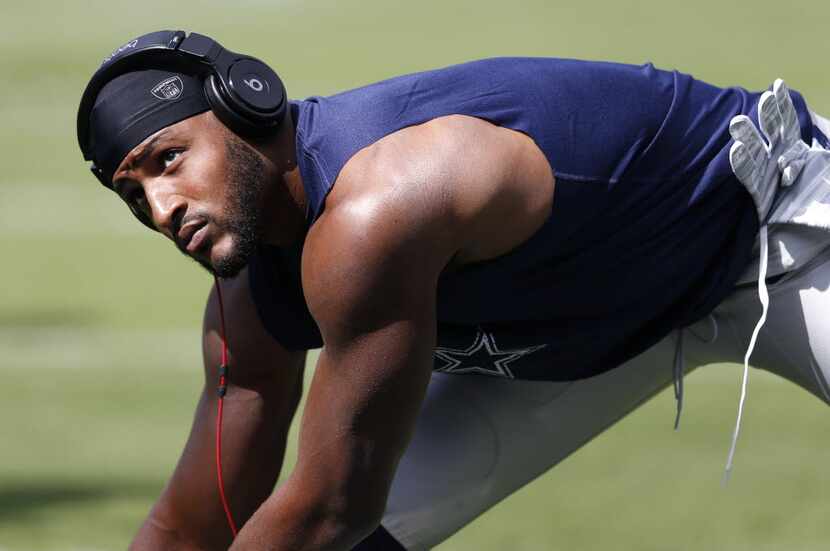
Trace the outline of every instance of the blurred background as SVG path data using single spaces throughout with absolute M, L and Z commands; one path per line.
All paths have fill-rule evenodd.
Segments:
M 825 0 L 730 2 L 720 0 L 516 1 L 287 0 L 87 2 L 25 1 L 0 5 L 0 122 L 0 283 L 0 551 L 117 550 L 125 547 L 170 473 L 186 436 L 202 381 L 199 336 L 203 302 L 211 281 L 204 272 L 131 218 L 124 206 L 93 179 L 79 153 L 75 135 L 76 106 L 87 80 L 106 53 L 139 34 L 163 28 L 181 28 L 211 35 L 231 49 L 261 57 L 281 74 L 292 97 L 331 93 L 390 76 L 488 56 L 515 55 L 573 57 L 639 63 L 652 60 L 658 67 L 679 69 L 716 84 L 763 88 L 779 76 L 804 94 L 814 111 L 830 114 L 830 5 Z M 757 550 L 827 549 L 830 532 L 830 417 L 825 406 L 790 384 L 754 371 L 734 479 L 726 490 L 719 485 L 738 399 L 739 373 L 735 366 L 719 365 L 699 370 L 688 378 L 682 430 L 673 434 L 674 396 L 665 392 L 528 488 L 517 493 L 441 546 L 442 550 L 704 549 Z

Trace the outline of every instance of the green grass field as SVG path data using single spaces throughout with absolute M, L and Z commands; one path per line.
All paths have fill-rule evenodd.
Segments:
M 0 551 L 122 550 L 164 483 L 186 435 L 201 382 L 198 327 L 209 277 L 158 237 L 143 230 L 113 196 L 99 187 L 79 158 L 74 131 L 76 105 L 85 82 L 105 53 L 134 36 L 157 28 L 184 28 L 211 34 L 231 48 L 262 57 L 281 73 L 293 97 L 328 93 L 402 73 L 493 55 L 543 55 L 643 62 L 684 70 L 717 84 L 762 88 L 780 75 L 803 93 L 816 111 L 830 113 L 827 43 L 830 3 L 807 0 L 791 7 L 779 2 L 676 2 L 651 0 L 586 3 L 546 1 L 504 2 L 241 0 L 237 2 L 48 2 L 32 0 L 0 6 L 0 68 L 5 81 L 0 96 L 0 260 L 0 381 Z M 735 474 L 727 490 L 719 485 L 738 398 L 739 373 L 732 365 L 700 369 L 688 379 L 683 428 L 673 434 L 673 398 L 662 394 L 534 484 L 520 491 L 441 546 L 445 550 L 703 550 L 820 550 L 830 546 L 830 418 L 825 405 L 789 384 L 754 371 Z

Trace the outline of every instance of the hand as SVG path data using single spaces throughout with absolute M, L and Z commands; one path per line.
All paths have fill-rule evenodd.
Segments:
M 761 95 L 758 108 L 760 128 L 767 140 L 766 142 L 749 117 L 740 114 L 731 120 L 729 130 L 735 141 L 730 150 L 730 163 L 735 174 L 751 195 L 756 206 L 760 222 L 765 224 L 780 185 L 786 187 L 793 184 L 803 166 L 803 156 L 809 148 L 801 139 L 799 122 L 786 84 L 779 78 L 774 84 L 772 92 L 768 91 Z
M 730 162 L 737 177 L 748 189 L 754 200 L 762 223 L 790 223 L 810 226 L 830 230 L 830 152 L 819 146 L 810 147 L 801 139 L 799 122 L 788 89 L 781 79 L 775 81 L 772 92 L 764 92 L 759 103 L 759 120 L 762 131 L 770 143 L 765 142 L 750 119 L 743 115 L 733 118 L 730 125 L 730 132 L 736 141 L 730 152 Z M 796 196 L 775 204 L 776 192 L 781 196 L 782 192 Z M 781 187 L 791 189 L 779 191 L 779 178 Z

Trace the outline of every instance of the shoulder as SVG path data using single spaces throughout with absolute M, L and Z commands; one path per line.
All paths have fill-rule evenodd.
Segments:
M 459 247 L 458 224 L 452 193 L 450 166 L 445 160 L 447 152 L 441 148 L 442 136 L 430 123 L 395 133 L 360 151 L 345 166 L 326 201 L 326 208 L 307 234 L 302 261 L 303 287 L 308 305 L 326 340 L 327 328 L 347 320 L 353 325 L 381 323 L 378 318 L 394 315 L 433 292 L 438 276 Z
M 327 313 L 335 311 L 355 318 L 358 312 L 375 313 L 381 308 L 393 308 L 388 298 L 431 293 L 442 270 L 460 257 L 467 261 L 482 260 L 505 252 L 526 238 L 538 225 L 535 220 L 546 218 L 552 192 L 539 185 L 540 180 L 553 180 L 548 163 L 529 137 L 473 117 L 452 115 L 397 131 L 358 152 L 346 163 L 325 203 L 325 209 L 308 234 L 302 261 L 303 285 L 310 310 L 322 328 Z M 524 228 L 520 220 L 504 231 L 504 217 L 527 212 L 534 203 L 541 214 L 527 218 L 534 227 Z M 327 308 L 335 301 L 340 310 Z
M 493 201 L 495 195 L 512 193 L 511 181 L 523 174 L 535 182 L 549 175 L 550 168 L 541 151 L 528 136 L 474 117 L 462 115 L 449 115 L 399 130 L 360 150 L 344 165 L 327 199 L 322 217 L 338 220 L 344 212 L 348 221 L 378 222 L 384 214 L 394 215 L 397 221 L 427 226 L 450 224 L 457 226 L 479 211 L 480 204 Z M 358 213 L 372 213 L 370 217 L 354 216 Z M 401 230 L 412 231 L 412 226 L 400 226 Z
M 277 341 L 266 329 L 261 321 L 253 300 L 249 280 L 247 267 L 234 278 L 222 280 L 219 288 L 215 283 L 208 296 L 203 321 L 203 352 L 206 365 L 217 366 L 221 363 L 222 340 L 226 340 L 229 353 L 235 367 L 234 378 L 236 384 L 254 383 L 277 376 L 288 368 L 292 371 L 301 369 L 305 352 L 289 350 Z M 221 326 L 224 314 L 224 328 Z

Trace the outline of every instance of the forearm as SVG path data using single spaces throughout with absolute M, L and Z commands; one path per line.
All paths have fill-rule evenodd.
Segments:
M 186 536 L 155 516 L 154 511 L 151 512 L 140 528 L 128 550 L 131 551 L 210 551 L 226 548 L 221 545 L 210 547 L 186 540 Z
M 216 410 L 215 389 L 206 388 L 196 412 L 193 429 L 176 470 L 133 541 L 132 550 L 200 550 L 227 549 L 232 537 L 218 492 L 215 459 L 215 430 Z M 224 486 L 234 520 L 241 527 L 272 491 L 281 467 L 287 431 L 291 416 L 293 397 L 280 400 L 263 396 L 263 392 L 233 386 L 226 397 L 222 439 Z
M 255 513 L 240 533 L 231 551 L 306 551 L 349 551 L 379 526 L 397 463 L 405 448 L 430 371 L 421 354 L 405 354 L 406 358 L 416 357 L 427 366 L 423 369 L 409 369 L 409 365 L 401 365 L 394 382 L 381 376 L 376 378 L 370 399 L 362 399 L 363 387 L 347 380 L 351 371 L 331 358 L 328 350 L 321 353 L 308 399 L 301 432 L 298 462 L 290 478 Z M 395 424 L 403 410 L 411 417 L 407 426 Z
M 326 504 L 301 494 L 301 488 L 289 481 L 265 502 L 240 532 L 229 551 L 349 551 L 373 531 L 379 522 L 372 517 L 347 506 L 348 501 L 344 499 L 332 499 Z M 330 503 L 340 503 L 339 507 L 332 507 Z

